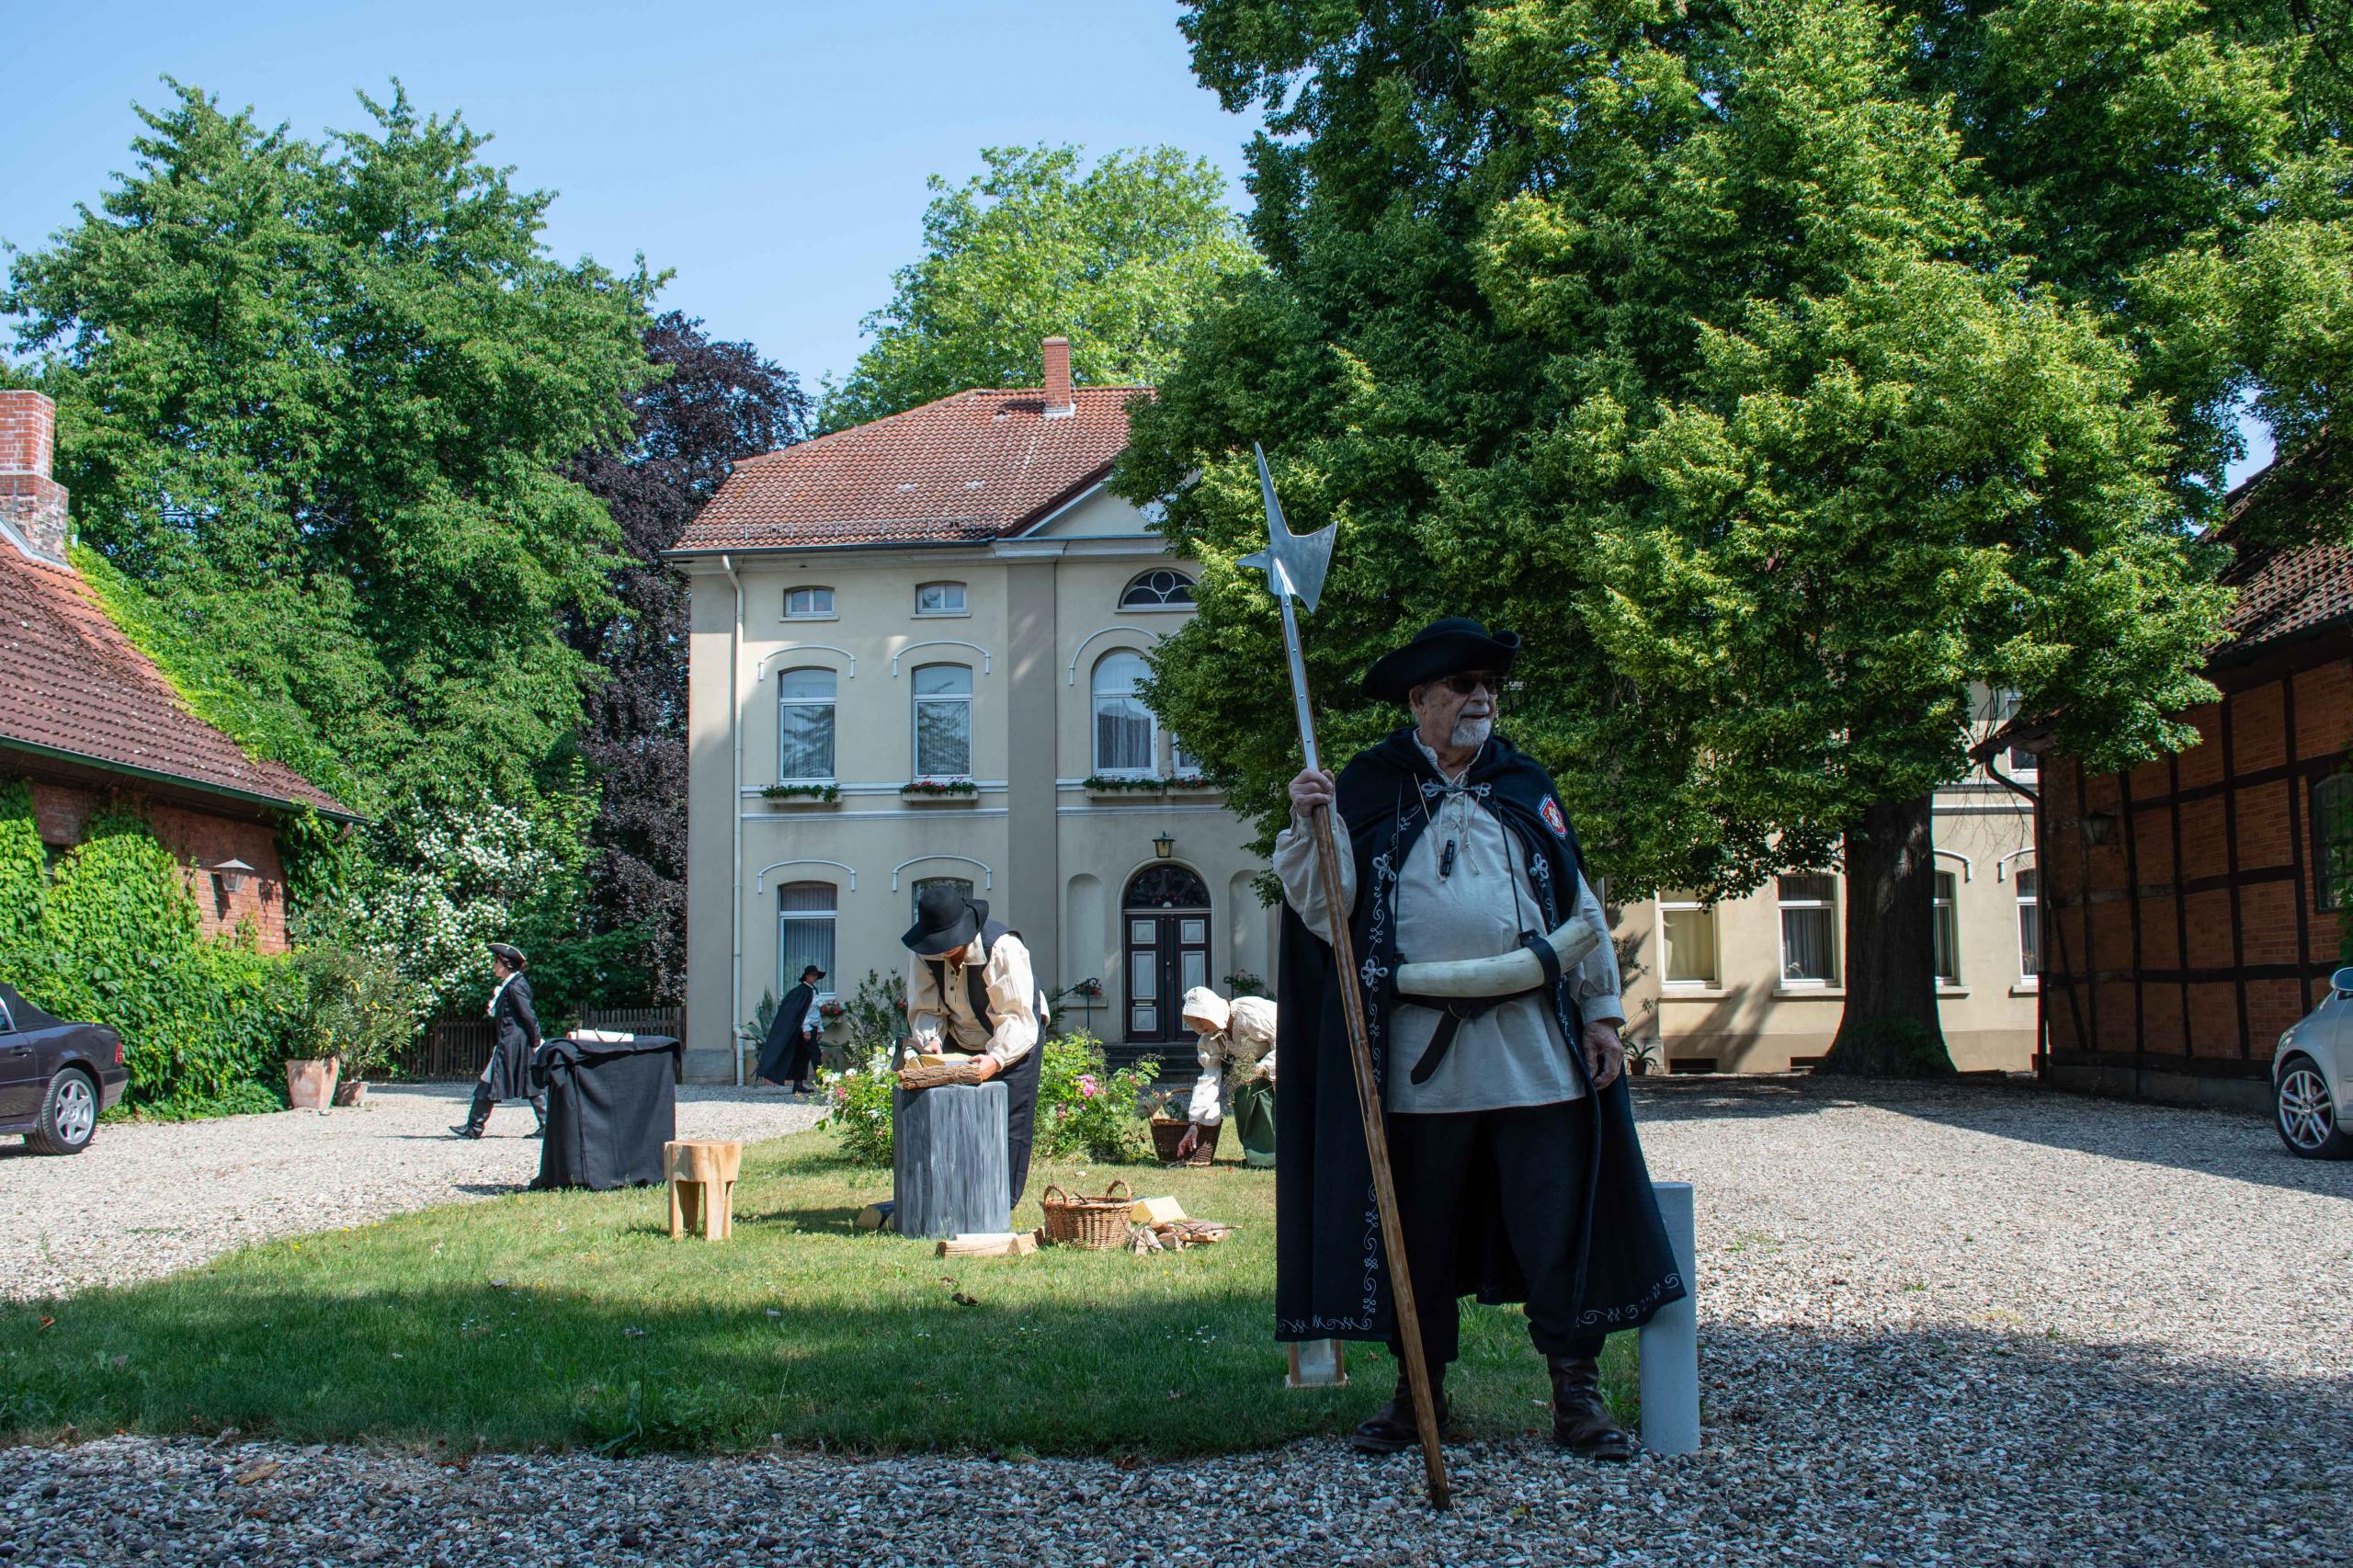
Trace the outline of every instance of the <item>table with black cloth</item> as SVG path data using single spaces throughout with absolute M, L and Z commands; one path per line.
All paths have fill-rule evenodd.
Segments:
M 596 1190 L 665 1182 L 664 1147 L 676 1137 L 675 1084 L 682 1044 L 673 1037 L 639 1034 L 620 1040 L 585 1040 L 565 1038 L 544 1042 L 533 1062 L 532 1078 L 548 1095 L 541 1168 L 532 1188 L 585 1187 Z

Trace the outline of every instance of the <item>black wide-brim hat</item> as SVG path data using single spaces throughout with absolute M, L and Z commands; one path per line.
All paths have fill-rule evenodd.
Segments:
M 971 945 L 989 914 L 987 901 L 968 899 L 952 887 L 935 887 L 925 889 L 918 898 L 915 923 L 902 937 L 903 945 L 921 957 L 945 956 Z
M 505 961 L 511 969 L 519 971 L 527 967 L 527 959 L 522 950 L 509 944 L 499 942 L 487 943 L 487 950 L 494 958 Z
M 1466 618 L 1446 618 L 1423 628 L 1408 643 L 1379 659 L 1363 678 L 1361 688 L 1366 696 L 1380 700 L 1406 701 L 1413 688 L 1447 676 L 1476 670 L 1507 674 L 1521 643 L 1513 631 L 1500 630 L 1491 634 L 1481 622 Z

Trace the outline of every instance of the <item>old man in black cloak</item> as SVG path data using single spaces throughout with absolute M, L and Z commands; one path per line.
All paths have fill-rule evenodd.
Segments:
M 1407 704 L 1415 720 L 1332 774 L 1305 770 L 1290 786 L 1294 824 L 1279 837 L 1274 865 L 1284 888 L 1279 1043 L 1286 1078 L 1278 1104 L 1278 1339 L 1374 1339 L 1399 1347 L 1338 985 L 1359 985 L 1388 1127 L 1405 1249 L 1441 1430 L 1447 1420 L 1442 1378 L 1459 1352 L 1459 1297 L 1524 1304 L 1531 1338 L 1551 1369 L 1556 1441 L 1590 1459 L 1625 1460 L 1632 1447 L 1601 1399 L 1597 1360 L 1607 1333 L 1634 1327 L 1686 1292 L 1642 1158 L 1623 1077 L 1619 974 L 1600 907 L 1585 878 L 1576 838 L 1546 769 L 1493 731 L 1495 705 L 1520 640 L 1463 619 L 1435 622 L 1375 665 L 1362 685 L 1367 696 Z M 1593 923 L 1603 939 L 1578 966 L 1563 971 L 1545 949 L 1547 983 L 1519 994 L 1430 1006 L 1387 985 L 1398 965 L 1506 954 L 1574 918 Z M 1336 801 L 1334 824 L 1359 973 L 1335 974 L 1324 892 L 1306 814 Z M 1402 1364 L 1397 1396 L 1350 1438 L 1365 1451 L 1396 1452 L 1417 1445 Z

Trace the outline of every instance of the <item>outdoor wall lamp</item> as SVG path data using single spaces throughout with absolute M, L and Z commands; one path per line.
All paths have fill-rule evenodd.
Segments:
M 2086 841 L 2094 846 L 2104 846 L 2111 841 L 2118 820 L 2116 814 L 2103 810 L 2086 813 L 2082 820 L 2082 829 Z
M 228 894 L 233 895 L 244 891 L 248 880 L 256 874 L 256 869 L 240 859 L 232 858 L 211 866 L 209 869 Z
M 1175 845 L 1174 837 L 1165 829 L 1152 840 L 1156 858 L 1165 860 L 1172 858 Z

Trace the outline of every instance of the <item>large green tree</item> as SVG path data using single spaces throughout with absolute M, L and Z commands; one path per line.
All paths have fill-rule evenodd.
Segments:
M 642 341 L 651 279 L 556 260 L 540 240 L 549 193 L 517 189 L 462 119 L 421 115 L 397 88 L 388 103 L 360 98 L 367 128 L 308 142 L 175 83 L 168 107 L 142 113 L 133 169 L 47 246 L 17 256 L 1 306 L 19 318 L 17 341 L 59 406 L 58 478 L 71 489 L 85 571 L 204 712 L 254 749 L 297 765 L 364 812 L 447 818 L 498 802 L 522 812 L 542 836 L 578 833 L 583 772 L 569 756 L 597 668 L 562 636 L 564 619 L 604 616 L 619 534 L 605 506 L 570 468 L 577 454 L 631 439 L 631 395 L 653 375 Z M 397 835 L 379 834 L 369 849 L 388 869 L 421 869 Z
M 881 417 L 970 388 L 1035 384 L 1040 340 L 1057 334 L 1071 337 L 1074 378 L 1081 384 L 1149 383 L 1167 371 L 1188 324 L 1221 281 L 1256 267 L 1236 215 L 1225 205 L 1226 179 L 1213 165 L 1168 146 L 1114 153 L 1084 169 L 1079 148 L 984 148 L 985 172 L 956 187 L 933 175 L 921 258 L 896 272 L 892 300 L 861 324 L 873 341 L 842 385 L 828 389 L 822 413 L 830 429 Z
M 1468 612 L 1530 633 L 1506 726 L 1555 770 L 1613 887 L 1739 894 L 1779 869 L 1843 863 L 1848 878 L 1847 1009 L 1835 1060 L 1944 1067 L 1932 971 L 1929 808 L 1935 786 L 1967 771 L 1973 691 L 2007 687 L 2059 719 L 2063 744 L 2106 765 L 2186 742 L 2166 712 L 2208 694 L 2197 670 L 2224 604 L 2199 537 L 2250 400 L 2293 440 L 2326 418 L 2326 325 L 2257 324 L 2231 273 L 2264 266 L 2268 304 L 2309 324 L 2343 319 L 2344 180 L 2290 7 L 2223 16 L 2177 0 L 1881 6 L 1845 0 L 1391 0 L 1362 5 L 1195 0 L 1186 20 L 1198 72 L 1231 106 L 1270 109 L 1252 153 L 1253 234 L 1272 266 L 1203 315 L 1138 433 L 1120 483 L 1134 497 L 1167 497 L 1171 541 L 1205 562 L 1200 614 L 1157 658 L 1154 700 L 1273 829 L 1294 755 L 1262 585 L 1233 563 L 1262 536 L 1246 443 L 1265 440 L 1296 522 L 1340 521 L 1339 554 L 1309 642 L 1336 752 L 1394 720 L 1353 699 L 1353 676 L 1416 619 Z

